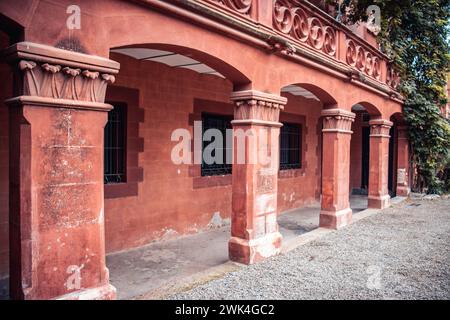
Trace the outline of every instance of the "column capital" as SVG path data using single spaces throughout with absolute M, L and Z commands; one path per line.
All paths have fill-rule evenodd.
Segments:
M 335 132 L 352 134 L 351 126 L 354 121 L 356 116 L 355 113 L 341 109 L 327 109 L 323 110 L 321 114 L 323 118 L 324 123 L 323 124 L 323 128 L 322 132 Z
M 393 125 L 393 122 L 383 119 L 375 119 L 369 121 L 370 129 L 370 136 L 373 137 L 381 137 L 390 138 L 390 134 L 389 133 L 390 129 Z
M 14 68 L 20 79 L 19 96 L 8 100 L 7 104 L 29 104 L 38 106 L 78 108 L 102 111 L 108 111 L 112 107 L 104 103 L 107 85 L 114 82 L 120 67 L 120 63 L 101 57 L 79 53 L 30 42 L 20 42 L 4 50 L 2 55 Z
M 233 92 L 230 98 L 236 105 L 233 124 L 254 124 L 274 126 L 282 126 L 279 122 L 279 116 L 280 110 L 284 110 L 284 106 L 287 102 L 287 98 L 280 96 L 259 91 L 252 90 L 241 91 Z

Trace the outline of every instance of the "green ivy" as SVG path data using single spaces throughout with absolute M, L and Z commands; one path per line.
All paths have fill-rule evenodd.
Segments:
M 381 8 L 381 31 L 378 36 L 383 51 L 393 60 L 401 75 L 402 81 L 399 90 L 406 99 L 404 107 L 404 117 L 408 125 L 413 160 L 417 173 L 412 188 L 421 192 L 425 190 L 429 193 L 441 193 L 450 190 L 450 123 L 440 115 L 439 107 L 448 103 L 445 91 L 450 63 L 449 42 L 450 0 L 346 0 L 343 5 L 349 10 L 348 19 L 350 23 L 367 20 L 366 9 L 369 5 L 375 4 Z

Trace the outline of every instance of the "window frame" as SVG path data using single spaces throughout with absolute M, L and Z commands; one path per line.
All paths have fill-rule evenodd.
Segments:
M 121 101 L 108 101 L 107 103 L 113 105 L 113 110 L 108 112 L 108 117 L 106 125 L 105 123 L 104 136 L 104 166 L 103 175 L 104 185 L 112 185 L 123 184 L 127 183 L 127 177 L 128 179 L 127 170 L 127 138 L 128 116 L 128 103 Z M 120 128 L 121 134 L 121 146 L 120 148 L 122 153 L 121 156 L 122 160 L 121 165 L 121 169 L 116 171 L 123 171 L 120 173 L 106 173 L 107 165 L 107 144 L 106 144 L 108 124 L 110 124 L 110 116 L 116 111 L 121 110 L 119 113 L 122 118 L 121 125 L 122 123 L 122 128 Z M 121 176 L 121 178 L 116 181 L 113 179 L 108 180 L 106 176 Z
M 303 145 L 303 124 L 301 123 L 286 122 L 282 122 L 283 126 L 280 129 L 279 150 L 280 148 L 279 170 L 281 171 L 302 169 L 303 165 L 303 149 L 302 151 Z M 297 139 L 298 141 L 298 150 L 297 154 L 298 160 L 295 163 L 289 157 L 293 155 L 289 153 L 289 150 L 294 149 L 290 146 L 287 148 L 283 148 L 283 142 L 282 144 L 283 134 L 283 130 L 287 128 L 298 128 L 298 135 Z M 282 163 L 283 155 L 283 151 L 287 149 L 288 151 L 288 158 L 288 163 Z
M 226 129 L 232 129 L 231 121 L 233 120 L 233 116 L 221 114 L 206 112 L 201 112 L 202 126 L 202 161 L 200 170 L 202 177 L 223 176 L 232 174 L 232 164 L 227 164 L 226 161 L 227 155 L 226 150 L 230 150 L 232 153 L 232 147 L 227 148 L 226 143 Z M 223 152 L 224 163 L 219 165 L 220 164 L 213 164 L 209 165 L 204 162 L 203 155 L 204 148 L 213 141 L 203 141 L 203 136 L 206 130 L 213 128 L 214 127 L 205 127 L 205 123 L 207 118 L 213 118 L 220 119 L 225 122 L 226 121 L 229 123 L 220 129 L 223 135 L 223 150 L 226 152 Z

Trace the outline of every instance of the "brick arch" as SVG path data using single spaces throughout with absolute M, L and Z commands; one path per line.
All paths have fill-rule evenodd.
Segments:
M 145 44 L 136 44 L 112 48 L 112 49 L 135 48 L 141 48 L 154 49 L 171 52 L 189 57 L 202 63 L 210 67 L 225 76 L 229 80 L 231 81 L 236 88 L 246 88 L 251 81 L 245 74 L 229 63 L 211 54 L 193 48 L 167 43 L 149 43 Z
M 156 49 L 171 51 L 184 55 L 188 54 L 197 60 L 208 65 L 224 75 L 233 83 L 235 91 L 252 89 L 253 77 L 256 77 L 259 71 L 257 63 L 252 63 L 267 58 L 266 52 L 235 40 L 230 37 L 225 37 L 220 33 L 212 32 L 207 29 L 186 22 L 181 19 L 174 18 L 169 21 L 167 16 L 151 10 L 137 11 L 131 10 L 123 11 L 123 15 L 117 16 L 110 20 L 106 19 L 101 23 L 106 37 L 104 44 L 94 49 L 101 55 L 106 55 L 110 49 L 117 48 L 143 46 Z M 111 13 L 118 8 L 110 7 Z M 264 45 L 269 46 L 263 42 Z
M 382 114 L 380 110 L 373 104 L 366 101 L 362 101 L 352 105 L 352 109 L 354 105 L 359 105 L 363 106 L 366 111 L 373 117 L 381 117 Z
M 310 92 L 318 98 L 323 105 L 324 108 L 331 108 L 335 107 L 338 103 L 336 99 L 326 90 L 314 84 L 305 82 L 303 83 L 294 83 L 289 85 L 294 85 Z M 288 86 L 283 86 L 282 90 L 287 87 Z
M 290 85 L 296 85 L 306 89 L 316 95 L 323 104 L 324 109 L 332 108 L 336 108 L 336 107 L 350 111 L 351 106 L 344 103 L 347 99 L 348 92 L 355 89 L 353 85 L 344 82 L 339 78 L 303 65 L 295 64 L 292 67 L 291 72 L 283 72 L 279 75 L 278 84 L 280 88 Z M 283 62 L 287 64 L 291 62 Z
M 399 112 L 396 112 L 391 115 L 389 119 L 391 121 L 395 124 L 402 125 L 406 125 L 406 121 L 405 121 L 403 113 Z

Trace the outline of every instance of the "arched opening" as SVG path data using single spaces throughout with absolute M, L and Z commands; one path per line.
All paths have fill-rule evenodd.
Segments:
M 390 131 L 389 150 L 388 187 L 389 193 L 391 197 L 401 196 L 405 196 L 409 193 L 411 180 L 409 178 L 412 168 L 409 159 L 409 146 L 406 123 L 401 113 L 395 113 L 389 118 L 393 125 Z
M 299 83 L 286 86 L 281 89 L 281 95 L 285 96 L 288 100 L 287 104 L 280 114 L 280 121 L 283 125 L 280 130 L 280 166 L 278 184 L 278 209 L 279 213 L 278 222 L 284 243 L 297 236 L 315 229 L 319 227 L 319 217 L 321 208 L 322 168 L 322 124 L 321 113 L 323 109 L 336 106 L 337 102 L 331 95 L 324 90 L 312 84 Z
M 234 109 L 229 97 L 236 88 L 243 88 L 250 83 L 249 79 L 235 68 L 215 57 L 191 48 L 159 44 L 149 44 L 111 49 L 110 58 L 121 63 L 121 69 L 115 83 L 107 88 L 106 101 L 116 107 L 109 115 L 105 131 L 105 232 L 107 259 L 111 284 L 117 288 L 119 298 L 126 298 L 145 293 L 170 282 L 228 261 L 228 242 L 230 235 L 231 201 L 232 193 L 231 164 L 209 165 L 205 159 L 198 163 L 193 154 L 188 155 L 190 162 L 179 165 L 172 160 L 172 148 L 180 142 L 170 140 L 176 130 L 188 130 L 190 151 L 195 149 L 194 135 L 201 134 L 207 129 L 217 129 L 224 133 L 230 127 Z M 224 156 L 232 150 L 224 146 Z M 200 151 L 210 143 L 203 142 Z
M 355 120 L 352 125 L 352 133 L 350 153 L 350 184 L 351 206 L 354 214 L 365 209 L 368 207 L 369 178 L 370 162 L 370 128 L 369 121 L 379 117 L 380 113 L 376 107 L 369 103 L 365 102 L 361 102 L 352 106 L 352 112 L 356 114 Z
M 351 196 L 355 201 L 352 202 L 358 205 L 353 205 L 354 212 L 367 208 L 367 199 L 369 184 L 369 170 L 370 148 L 370 129 L 369 122 L 371 118 L 371 115 L 362 104 L 357 104 L 352 107 L 352 112 L 356 113 L 355 121 L 352 125 L 352 130 L 353 132 L 351 140 L 350 159 L 350 192 Z M 360 201 L 356 201 L 357 198 Z

